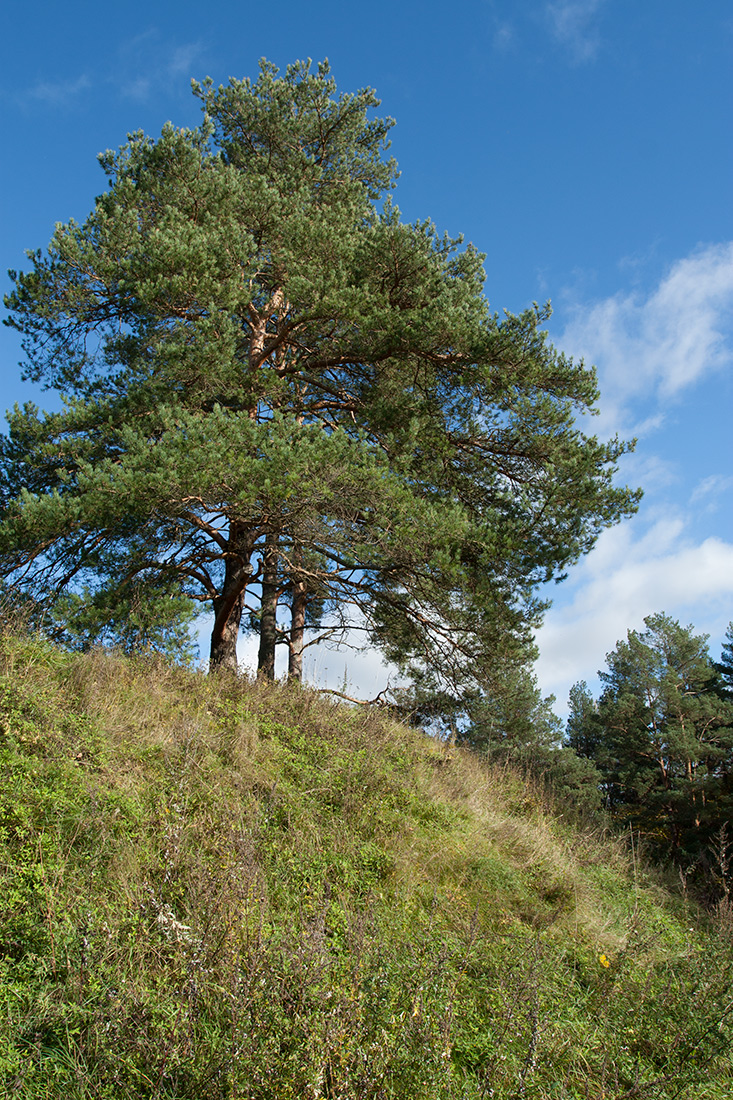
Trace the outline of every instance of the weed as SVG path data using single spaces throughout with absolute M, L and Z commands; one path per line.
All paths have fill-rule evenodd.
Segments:
M 69 655 L 17 632 L 0 640 L 0 1093 L 25 1100 L 63 1096 L 67 1100 L 302 1100 L 581 1100 L 724 1100 L 732 1075 L 731 951 L 727 837 L 719 837 L 722 901 L 713 926 L 673 896 L 617 842 L 577 830 L 554 814 L 545 794 L 507 768 L 492 768 L 456 746 L 447 754 L 429 738 L 378 715 L 334 705 L 306 690 L 294 692 L 233 677 L 210 678 L 151 659 L 124 659 L 114 654 Z

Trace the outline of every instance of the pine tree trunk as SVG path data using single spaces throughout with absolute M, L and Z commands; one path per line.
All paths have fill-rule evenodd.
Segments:
M 252 532 L 243 525 L 233 521 L 231 525 L 225 559 L 225 574 L 221 592 L 213 601 L 215 620 L 211 638 L 209 668 L 210 672 L 224 669 L 236 672 L 238 668 L 237 645 L 246 589 L 252 570 L 250 559 L 253 551 L 255 538 Z
M 302 679 L 303 650 L 307 601 L 307 590 L 306 583 L 301 580 L 293 580 L 291 622 L 291 627 L 289 641 L 289 654 L 288 681 L 300 683 Z
M 268 534 L 263 555 L 263 571 L 260 628 L 260 641 L 258 657 L 258 678 L 275 680 L 275 659 L 277 631 L 278 576 L 277 569 L 278 558 L 277 553 L 277 535 Z

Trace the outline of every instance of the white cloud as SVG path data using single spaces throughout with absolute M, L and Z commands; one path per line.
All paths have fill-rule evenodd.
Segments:
M 546 11 L 554 37 L 563 45 L 569 49 L 574 60 L 579 63 L 587 62 L 595 58 L 600 42 L 600 36 L 592 21 L 605 0 L 554 0 L 546 5 Z
M 139 102 L 145 102 L 150 96 L 152 88 L 152 82 L 149 78 L 143 77 L 140 77 L 128 80 L 121 84 L 119 89 L 124 96 Z
M 189 78 L 202 75 L 205 44 L 200 41 L 182 43 L 166 40 L 154 27 L 122 42 L 102 73 L 98 68 L 91 73 L 68 79 L 51 79 L 38 81 L 23 94 L 23 103 L 38 103 L 57 108 L 69 108 L 93 88 L 111 84 L 122 97 L 140 102 L 146 101 L 162 92 L 177 92 L 189 95 Z
M 513 44 L 514 38 L 514 31 L 510 23 L 504 22 L 496 25 L 494 32 L 493 41 L 494 48 L 501 52 L 506 51 Z
M 705 375 L 733 362 L 731 343 L 733 307 L 733 242 L 707 247 L 676 263 L 654 291 L 646 298 L 633 294 L 619 294 L 588 306 L 575 306 L 572 319 L 556 342 L 570 354 L 597 365 L 602 396 L 599 432 L 619 431 L 623 434 L 646 434 L 661 423 L 664 406 Z M 630 407 L 644 399 L 659 403 L 636 424 L 630 415 Z
M 602 534 L 597 546 L 574 572 L 570 586 L 571 602 L 551 609 L 537 637 L 541 652 L 536 669 L 543 692 L 557 695 L 558 711 L 563 711 L 570 686 L 582 678 L 592 683 L 617 641 L 626 637 L 627 629 L 642 629 L 645 616 L 662 610 L 686 625 L 692 621 L 697 631 L 721 637 L 729 620 L 733 617 L 733 544 L 712 536 L 696 544 L 687 537 L 687 526 L 681 515 L 658 518 L 639 538 L 637 521 L 629 521 Z
M 710 509 L 718 508 L 720 497 L 733 490 L 733 477 L 720 474 L 715 474 L 706 478 L 695 487 L 690 499 L 691 504 L 702 503 Z
M 179 89 L 188 92 L 188 78 L 201 74 L 194 71 L 204 52 L 203 44 L 197 41 L 179 44 L 164 40 L 156 29 L 150 29 L 121 44 L 119 51 L 119 65 L 113 77 L 121 94 L 128 98 L 143 101 L 162 90 Z
M 44 103 L 50 106 L 65 108 L 69 106 L 91 87 L 91 80 L 86 74 L 73 79 L 54 81 L 41 81 L 30 88 L 27 94 L 29 99 Z
M 166 63 L 166 69 L 169 76 L 174 77 L 182 76 L 190 78 L 193 74 L 192 69 L 201 52 L 201 44 L 196 42 L 182 45 L 173 49 Z
M 642 486 L 646 495 L 669 489 L 678 485 L 680 481 L 680 475 L 678 464 L 654 454 L 636 452 L 624 457 L 621 472 L 621 481 L 631 486 Z

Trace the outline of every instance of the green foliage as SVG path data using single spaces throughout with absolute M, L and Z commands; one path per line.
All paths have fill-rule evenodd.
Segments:
M 391 121 L 370 117 L 379 102 L 371 90 L 339 95 L 326 65 L 293 64 L 282 76 L 264 61 L 258 79 L 194 86 L 205 112 L 198 130 L 165 127 L 157 141 L 138 133 L 100 158 L 109 186 L 83 224 L 58 225 L 47 252 L 31 253 L 31 271 L 14 275 L 10 322 L 23 334 L 27 376 L 59 391 L 64 409 L 47 416 L 31 405 L 15 409 L 0 449 L 0 572 L 43 608 L 71 589 L 77 639 L 119 637 L 128 649 L 149 644 L 166 650 L 194 603 L 213 611 L 211 666 L 236 667 L 236 641 L 242 620 L 260 624 L 262 667 L 272 671 L 276 643 L 287 640 L 297 679 L 305 608 L 322 609 L 327 629 L 361 625 L 401 668 L 458 697 L 466 690 L 482 690 L 499 654 L 525 657 L 542 607 L 533 593 L 592 546 L 601 529 L 635 510 L 639 494 L 614 486 L 615 463 L 630 446 L 615 439 L 605 444 L 578 431 L 578 411 L 593 411 L 598 396 L 594 372 L 556 352 L 543 329 L 549 308 L 498 318 L 484 299 L 482 257 L 474 248 L 440 235 L 429 221 L 406 225 L 388 198 L 397 168 L 385 155 Z M 293 623 L 277 630 L 277 603 Z
M 721 658 L 720 662 L 714 665 L 722 681 L 722 690 L 728 698 L 733 698 L 733 621 L 728 626 L 725 643 L 723 644 Z
M 85 589 L 81 593 L 70 591 L 64 593 L 47 612 L 46 630 L 56 641 L 62 641 L 72 649 L 86 650 L 97 644 L 118 646 L 126 653 L 154 651 L 184 663 L 193 662 L 197 652 L 191 633 L 197 613 L 194 604 L 175 587 L 165 584 L 166 578 L 158 576 L 146 577 L 139 574 L 127 581 L 98 588 L 95 592 Z
M 645 1094 L 655 1100 L 725 1100 L 732 1070 L 730 929 L 723 910 L 710 926 L 637 862 L 635 873 L 621 847 L 572 829 L 543 810 L 544 796 L 505 765 L 499 768 L 370 712 L 331 705 L 310 691 L 200 675 L 147 656 L 63 653 L 37 638 L 20 634 L 0 640 L 0 1091 L 27 1100 L 65 1096 L 86 1100 L 231 1100 L 235 1097 L 351 1100 L 607 1098 Z
M 660 854 L 670 854 L 691 873 L 709 869 L 712 838 L 732 815 L 731 780 L 733 765 L 733 708 L 708 653 L 707 638 L 662 614 L 646 617 L 644 632 L 631 631 L 607 657 L 608 669 L 600 675 L 606 685 L 597 705 L 583 683 L 572 690 L 568 737 L 573 749 L 593 760 L 600 771 L 608 806 L 619 819 L 632 824 Z

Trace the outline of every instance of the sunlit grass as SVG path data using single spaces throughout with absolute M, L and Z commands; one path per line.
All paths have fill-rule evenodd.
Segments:
M 731 936 L 727 911 L 706 918 L 617 840 L 570 824 L 545 789 L 370 711 L 336 705 L 313 692 L 225 677 L 213 679 L 151 659 L 128 660 L 112 654 L 69 655 L 19 633 L 0 641 L 0 840 L 0 966 L 5 1000 L 0 1025 L 0 1082 L 7 1095 L 25 1098 L 340 1098 L 659 1098 L 722 1100 L 731 1094 Z

